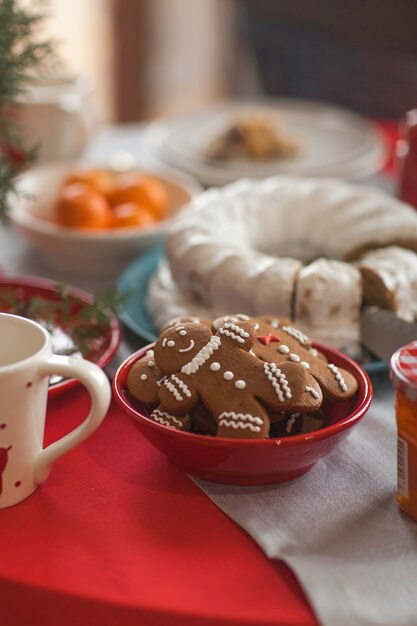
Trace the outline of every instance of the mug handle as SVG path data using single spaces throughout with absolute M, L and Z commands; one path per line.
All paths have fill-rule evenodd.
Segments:
M 39 485 L 47 478 L 52 468 L 53 463 L 60 457 L 82 442 L 94 432 L 105 417 L 111 398 L 110 384 L 104 372 L 96 365 L 86 360 L 56 355 L 52 355 L 47 362 L 40 364 L 38 371 L 41 377 L 57 374 L 72 378 L 76 378 L 84 385 L 91 397 L 91 409 L 86 419 L 78 426 L 70 432 L 40 451 L 34 465 L 34 482 Z

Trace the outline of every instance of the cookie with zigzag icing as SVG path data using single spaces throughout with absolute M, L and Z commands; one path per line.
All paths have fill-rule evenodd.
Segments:
M 245 316 L 247 323 L 252 324 L 255 331 L 255 338 L 252 348 L 254 354 L 263 361 L 279 363 L 291 362 L 301 364 L 317 382 L 325 399 L 340 401 L 352 398 L 358 390 L 358 384 L 356 378 L 346 370 L 328 362 L 327 358 L 313 346 L 310 338 L 288 319 L 275 316 L 267 316 L 253 317 Z M 214 328 L 221 323 L 224 318 L 220 318 L 213 323 Z M 299 410 L 303 411 L 303 407 L 299 406 Z M 233 319 L 234 315 L 227 318 Z M 314 410 L 319 406 L 312 408 Z M 314 386 L 310 384 L 310 388 Z
M 305 391 L 307 376 L 306 369 L 299 364 L 289 362 L 281 365 L 261 361 L 251 351 L 255 338 L 255 331 L 252 325 L 245 321 L 224 323 L 214 335 L 206 325 L 181 323 L 167 329 L 159 336 L 154 349 L 156 363 L 165 376 L 158 393 L 160 403 L 169 414 L 180 415 L 193 411 L 201 403 L 217 424 L 217 436 L 239 438 L 266 438 L 269 434 L 269 410 L 286 411 L 297 405 Z

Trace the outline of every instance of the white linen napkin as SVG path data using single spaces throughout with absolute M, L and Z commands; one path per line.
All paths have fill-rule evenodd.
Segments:
M 284 484 L 261 487 L 234 487 L 218 485 L 198 480 L 197 484 L 223 511 L 248 532 L 270 558 L 282 559 L 293 569 L 323 626 L 417 626 L 417 523 L 399 511 L 396 501 L 396 428 L 393 392 L 387 377 L 383 375 L 374 380 L 374 400 L 370 410 L 352 433 L 342 444 L 304 476 Z

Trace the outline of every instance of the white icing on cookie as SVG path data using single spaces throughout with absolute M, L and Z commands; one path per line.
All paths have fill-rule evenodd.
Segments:
M 242 344 L 244 343 L 245 339 L 249 338 L 250 334 L 237 325 L 233 323 L 226 323 L 219 329 L 219 333 L 225 335 Z
M 237 380 L 235 383 L 235 387 L 240 390 L 244 389 L 246 386 L 246 382 L 243 380 Z
M 309 340 L 307 336 L 298 329 L 295 328 L 291 326 L 283 326 L 282 329 L 301 343 L 308 343 Z
M 296 418 L 300 416 L 300 413 L 293 413 L 295 414 L 291 414 L 286 426 L 286 432 L 289 433 L 290 433 L 294 424 L 296 420 Z
M 190 340 L 190 343 L 188 347 L 187 348 L 179 349 L 179 352 L 182 353 L 187 352 L 193 349 L 195 344 L 194 340 Z
M 296 353 L 292 353 L 289 355 L 289 359 L 294 362 L 299 363 L 301 360 L 299 356 L 300 355 L 294 354 Z
M 288 354 L 290 351 L 289 347 L 287 345 L 283 344 L 282 344 L 278 347 L 278 351 L 283 354 Z
M 309 363 L 305 361 L 301 361 L 300 364 L 301 365 L 306 369 L 310 369 L 310 365 Z
M 170 379 L 166 379 L 162 382 L 166 387 L 174 396 L 177 401 L 183 401 L 183 397 L 176 388 L 174 384 L 172 383 Z
M 279 328 L 279 321 L 275 319 L 273 319 L 272 321 L 271 319 L 270 325 L 274 328 Z
M 219 348 L 221 344 L 221 339 L 217 335 L 213 335 L 209 341 L 193 358 L 190 362 L 181 367 L 181 372 L 187 375 L 195 374 L 201 366 L 212 356 L 213 352 Z
M 306 386 L 305 389 L 305 391 L 311 394 L 315 399 L 319 399 L 320 397 L 319 393 L 312 387 L 308 386 Z
M 234 377 L 234 376 L 233 372 L 229 371 L 225 371 L 227 372 L 224 372 L 223 377 L 224 379 L 229 381 L 233 379 Z
M 175 424 L 180 427 L 182 426 L 182 422 L 174 416 L 166 412 L 159 409 L 155 409 L 151 414 L 151 418 L 155 421 L 160 423 L 170 428 L 176 429 L 174 428 L 176 427 L 172 425 Z
M 146 351 L 145 356 L 149 356 L 153 357 L 154 355 L 154 350 L 152 349 L 150 349 Z
M 171 380 L 172 380 L 178 385 L 179 389 L 183 392 L 186 397 L 191 397 L 192 394 L 185 382 L 184 382 L 180 379 L 174 374 L 172 375 L 171 376 Z
M 211 363 L 210 368 L 211 371 L 216 371 L 220 370 L 220 363 L 216 362 L 212 362 L 214 363 Z
M 334 375 L 336 379 L 339 383 L 339 385 L 343 392 L 347 392 L 347 386 L 343 377 L 336 365 L 330 363 L 330 364 L 327 366 Z
M 148 363 L 148 367 L 152 368 L 153 366 L 154 368 L 155 364 L 153 360 L 149 360 Z
M 140 378 L 144 381 L 147 380 L 148 376 L 146 374 L 142 374 Z
M 239 429 L 248 429 L 254 432 L 260 432 L 261 430 L 260 426 L 264 425 L 263 424 L 263 420 L 259 417 L 250 415 L 251 414 L 236 413 L 232 411 L 228 412 L 224 412 L 219 415 L 219 426 L 230 427 L 236 430 Z
M 173 347 L 175 346 L 175 342 L 174 340 L 171 340 L 167 341 L 166 345 L 169 347 Z
M 264 371 L 268 379 L 271 383 L 279 399 L 283 403 L 285 399 L 284 394 L 287 399 L 291 399 L 292 395 L 291 390 L 289 386 L 288 381 L 284 373 L 273 363 L 264 363 Z

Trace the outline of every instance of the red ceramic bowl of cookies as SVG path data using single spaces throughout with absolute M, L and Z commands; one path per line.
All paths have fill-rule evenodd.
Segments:
M 372 401 L 372 386 L 367 374 L 359 364 L 341 352 L 320 344 L 312 344 L 304 334 L 285 320 L 241 316 L 243 320 L 229 317 L 213 328 L 206 323 L 177 322 L 162 332 L 155 343 L 132 354 L 119 368 L 113 380 L 113 393 L 116 401 L 127 414 L 134 419 L 140 433 L 175 465 L 191 476 L 218 483 L 240 485 L 259 485 L 283 482 L 303 475 L 344 440 L 366 413 Z

